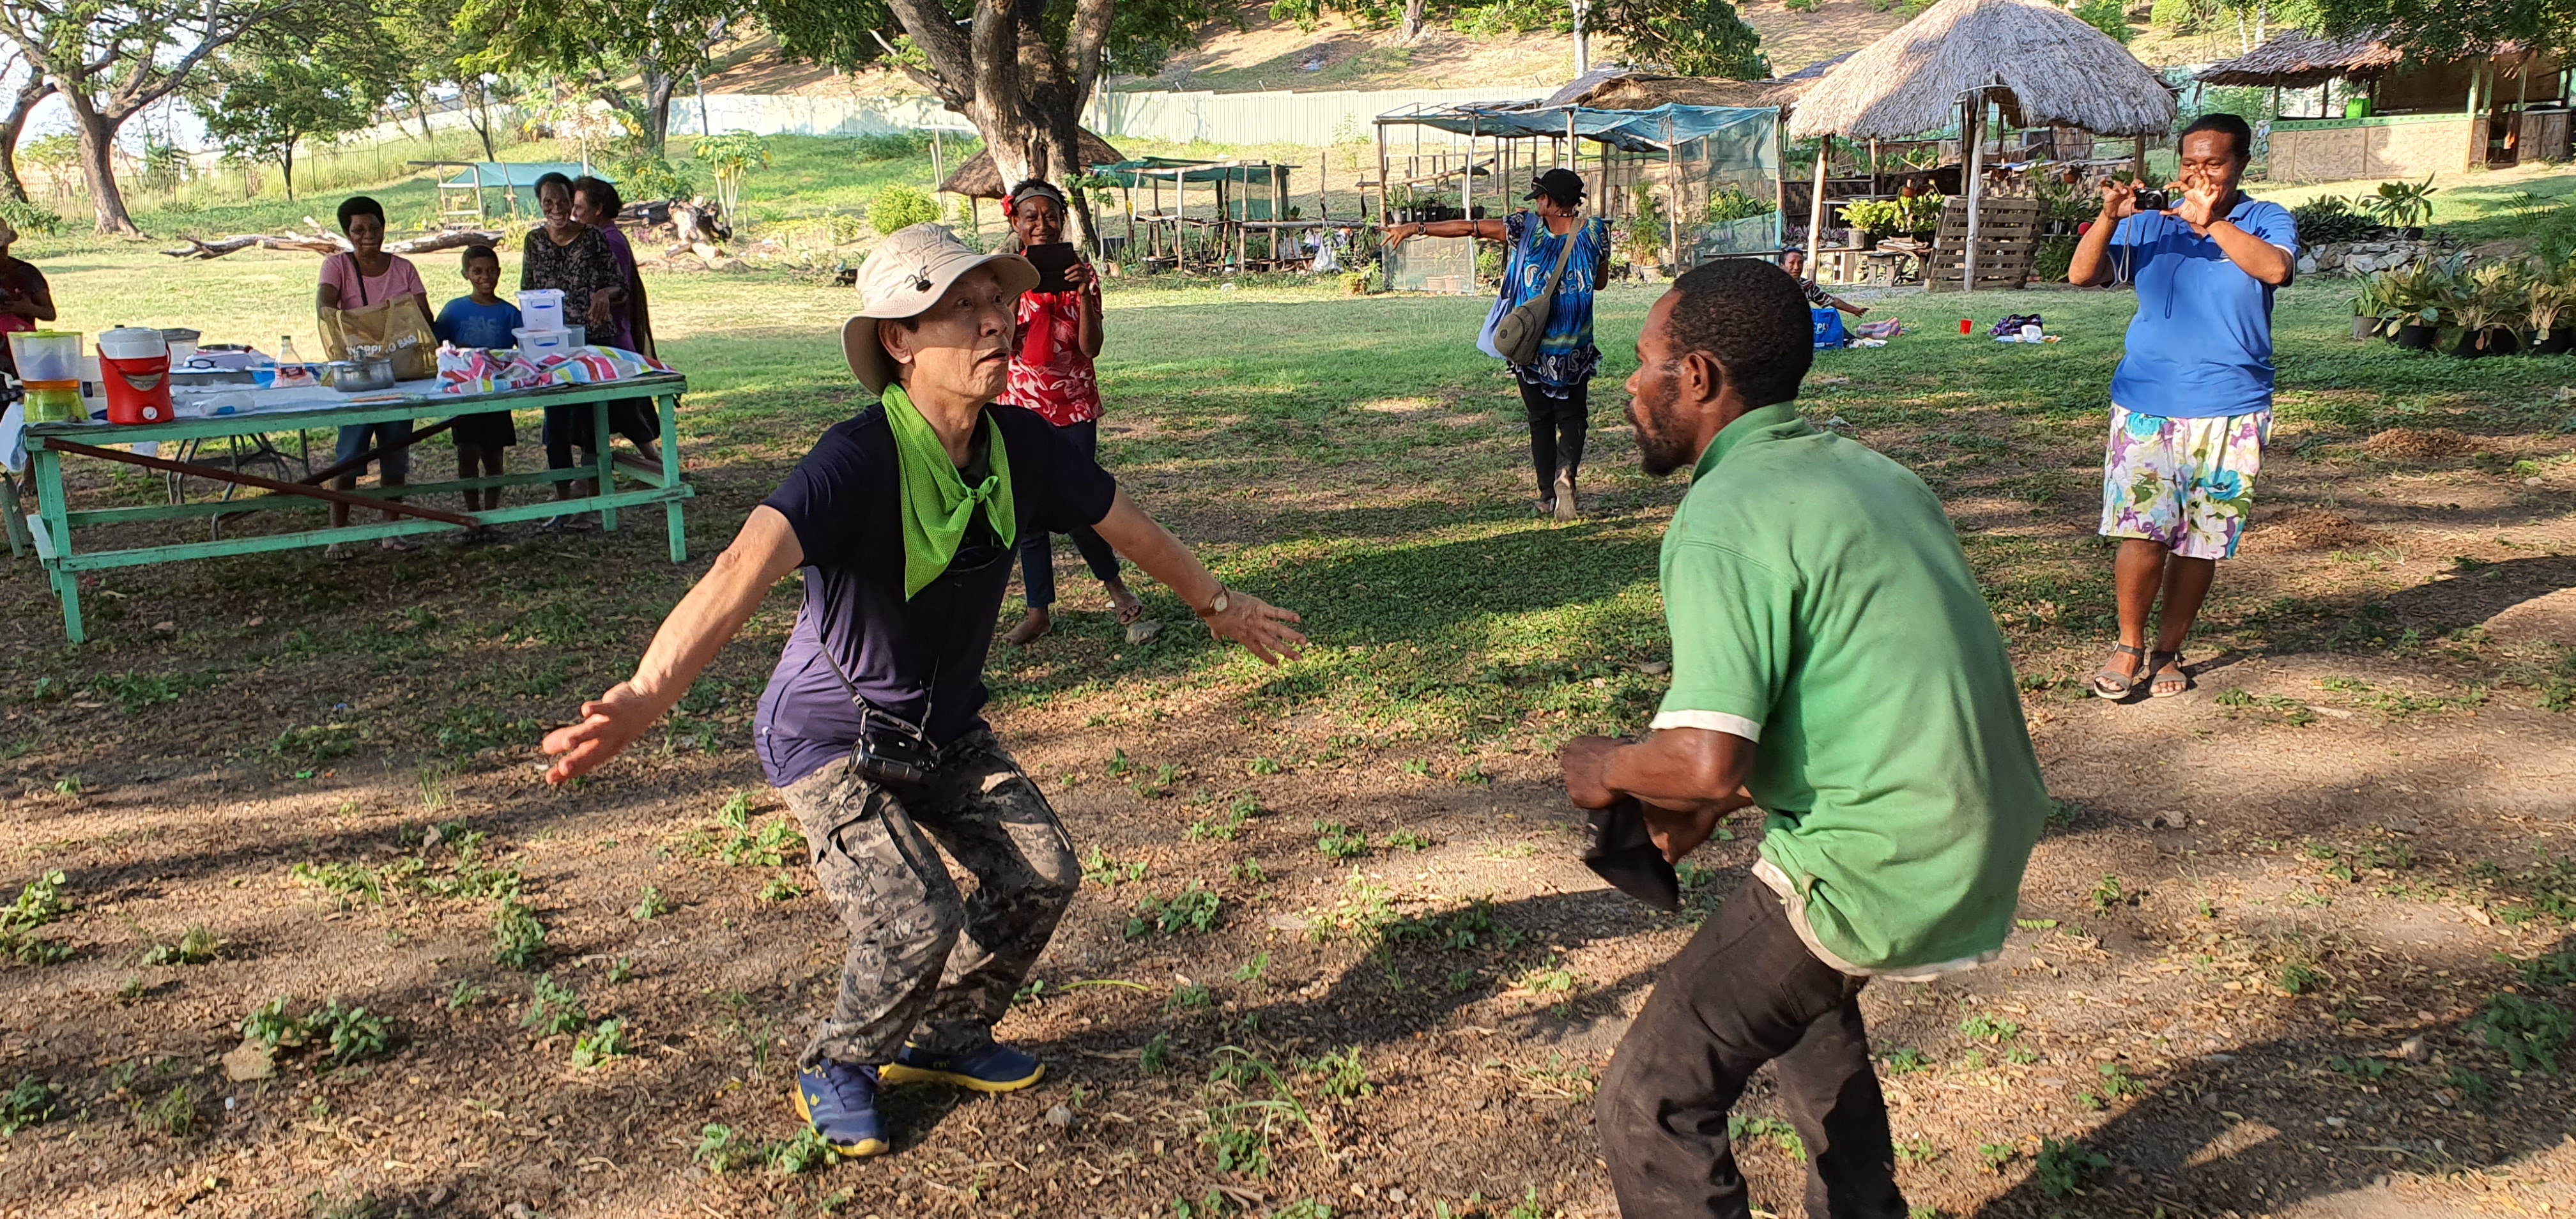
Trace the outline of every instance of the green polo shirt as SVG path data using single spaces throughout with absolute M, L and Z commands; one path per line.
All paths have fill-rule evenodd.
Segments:
M 1661 546 L 1661 581 L 1673 651 L 1673 680 L 1652 727 L 1718 729 L 1758 742 L 1748 791 L 1769 814 L 1761 854 L 1803 921 L 1802 937 L 1838 968 L 1903 976 L 1972 964 L 1998 952 L 2010 927 L 2022 875 L 2048 806 L 2005 646 L 1940 500 L 1912 473 L 1862 444 L 1811 428 L 1788 403 L 1751 411 L 1724 428 L 1707 449 Z

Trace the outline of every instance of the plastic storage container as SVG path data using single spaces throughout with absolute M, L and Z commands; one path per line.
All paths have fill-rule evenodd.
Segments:
M 518 343 L 518 348 L 522 355 L 531 357 L 566 350 L 570 345 L 568 332 L 560 329 L 543 330 L 531 327 L 522 327 L 513 330 Z
M 129 327 L 104 331 L 97 340 L 108 422 L 125 425 L 167 422 L 174 417 L 171 395 L 169 344 L 160 330 Z
M 560 290 L 544 289 L 532 289 L 519 292 L 516 302 L 521 312 L 526 329 L 530 331 L 561 331 L 564 327 L 564 295 Z
M 29 422 L 80 422 L 86 419 L 80 396 L 82 333 L 40 330 L 11 333 L 8 337 L 20 380 L 26 385 L 25 419 Z

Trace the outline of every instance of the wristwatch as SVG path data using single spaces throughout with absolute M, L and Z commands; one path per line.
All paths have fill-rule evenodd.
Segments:
M 1200 619 L 1211 619 L 1228 611 L 1231 599 L 1229 590 L 1220 585 L 1219 589 L 1206 606 L 1195 611 Z

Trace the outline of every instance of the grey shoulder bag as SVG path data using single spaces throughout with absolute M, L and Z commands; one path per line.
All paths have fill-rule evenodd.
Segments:
M 1510 310 L 1495 325 L 1492 336 L 1493 348 L 1511 365 L 1526 367 L 1535 364 L 1540 356 L 1542 342 L 1555 292 L 1569 262 L 1573 248 L 1587 226 L 1579 223 L 1566 237 L 1566 241 L 1542 289 L 1529 300 Z M 1544 232 L 1545 219 L 1532 215 L 1532 221 Z

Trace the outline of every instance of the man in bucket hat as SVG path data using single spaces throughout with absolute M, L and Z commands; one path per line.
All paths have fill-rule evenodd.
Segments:
M 647 731 L 676 701 L 785 574 L 802 570 L 805 603 L 759 707 L 754 738 L 766 775 L 801 821 L 817 876 L 852 937 L 836 1002 L 802 1056 L 795 1104 L 825 1140 L 848 1157 L 888 1150 L 877 1098 L 880 1081 L 934 1080 L 995 1093 L 1033 1085 L 1044 1072 L 1035 1057 L 995 1041 L 991 1031 L 1042 951 L 1081 879 L 1072 847 L 1055 812 L 978 716 L 987 694 L 980 677 L 1020 536 L 1090 527 L 1196 610 L 1216 636 L 1236 641 L 1270 663 L 1298 655 L 1297 615 L 1225 587 L 1057 429 L 1025 409 L 993 404 L 1007 383 L 1016 299 L 1039 278 L 1023 257 L 975 254 L 945 228 L 923 223 L 898 232 L 871 254 L 858 275 L 863 308 L 844 325 L 841 344 L 851 370 L 882 402 L 829 429 L 662 624 L 633 676 L 582 707 L 582 721 L 546 738 L 553 783 L 591 771 Z M 975 896 L 962 899 L 933 843 L 975 875 Z

